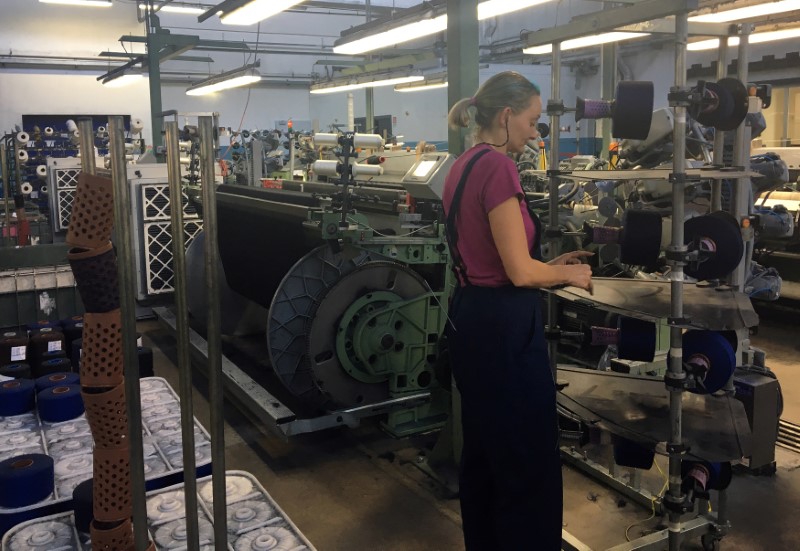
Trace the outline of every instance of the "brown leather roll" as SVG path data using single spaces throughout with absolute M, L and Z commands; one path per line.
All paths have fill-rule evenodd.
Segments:
M 119 309 L 106 313 L 85 313 L 84 330 L 82 342 L 82 354 L 80 364 L 80 374 L 82 387 L 99 388 L 109 388 L 116 387 L 123 382 L 123 362 L 121 314 Z
M 116 449 L 128 447 L 128 430 L 125 391 L 124 384 L 120 384 L 105 392 L 96 392 L 81 391 L 85 409 L 86 417 L 91 429 L 94 440 L 96 446 L 106 449 Z
M 66 242 L 72 246 L 93 249 L 99 247 L 110 240 L 112 231 L 114 214 L 113 207 L 113 185 L 111 179 L 97 176 L 82 172 L 79 176 L 75 198 L 72 206 Z
M 103 523 L 93 519 L 90 529 L 92 549 L 99 551 L 125 551 L 135 549 L 134 544 L 134 539 L 131 520 L 127 519 L 115 526 L 108 528 Z
M 132 503 L 130 479 L 130 449 L 126 447 L 112 450 L 95 447 L 93 454 L 94 461 L 93 468 L 93 516 L 96 521 L 105 522 L 114 522 L 128 519 L 132 514 Z

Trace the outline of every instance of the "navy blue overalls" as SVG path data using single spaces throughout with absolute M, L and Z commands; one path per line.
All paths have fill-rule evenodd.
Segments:
M 470 285 L 462 268 L 461 278 L 468 284 L 457 289 L 451 302 L 448 338 L 453 374 L 462 399 L 463 450 L 460 467 L 460 496 L 465 542 L 467 551 L 531 550 L 552 551 L 561 549 L 562 507 L 562 480 L 558 438 L 555 385 L 549 367 L 539 290 L 512 286 L 484 287 Z M 535 227 L 535 240 L 531 254 L 541 261 L 540 241 L 541 225 L 537 216 L 531 212 Z M 456 191 L 447 224 L 454 227 L 460 194 Z M 457 187 L 463 187 L 479 152 L 466 167 Z M 454 250 L 454 262 L 458 265 L 461 256 Z

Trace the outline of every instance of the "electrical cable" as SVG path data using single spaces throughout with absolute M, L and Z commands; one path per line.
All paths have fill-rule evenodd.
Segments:
M 627 527 L 625 531 L 625 537 L 627 542 L 631 541 L 629 534 L 630 529 L 637 525 L 644 523 L 655 518 L 655 507 L 656 501 L 660 500 L 668 486 L 669 480 L 659 465 L 657 460 L 653 460 L 659 472 L 664 478 L 664 483 L 657 495 L 651 498 L 651 515 L 645 519 L 634 522 Z

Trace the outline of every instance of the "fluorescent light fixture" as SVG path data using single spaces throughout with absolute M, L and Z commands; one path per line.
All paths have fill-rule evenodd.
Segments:
M 742 20 L 769 15 L 783 13 L 796 10 L 800 10 L 800 0 L 782 0 L 778 1 L 773 1 L 751 6 L 742 7 L 742 8 L 720 11 L 689 17 L 689 21 L 697 22 L 720 23 Z
M 90 7 L 111 7 L 112 3 L 111 0 L 39 0 L 40 3 L 68 5 Z
M 162 7 L 158 12 L 167 12 L 185 14 L 190 14 L 197 15 L 205 13 L 206 10 L 200 7 L 196 7 L 177 5 L 173 5 L 169 4 Z M 147 8 L 147 4 L 139 4 L 138 7 L 143 10 Z
M 258 62 L 216 75 L 195 83 L 186 90 L 186 95 L 196 96 L 210 94 L 222 90 L 244 86 L 260 81 L 262 77 L 256 69 L 261 64 Z
M 420 75 L 410 75 L 398 77 L 388 77 L 384 78 L 378 77 L 373 77 L 368 80 L 360 79 L 344 80 L 342 79 L 328 83 L 311 85 L 310 94 L 324 94 L 341 92 L 354 90 L 363 88 L 387 86 L 420 81 L 424 80 L 424 77 Z
M 482 20 L 516 11 L 549 2 L 553 0 L 488 0 L 478 4 L 478 19 Z
M 648 33 L 620 32 L 617 31 L 582 37 L 574 39 L 566 40 L 561 43 L 561 50 L 567 50 L 576 49 L 608 43 L 618 42 L 648 36 Z M 523 49 L 524 54 L 534 55 L 552 53 L 552 44 L 546 44 L 544 45 L 536 46 Z
M 387 45 L 395 45 L 440 32 L 446 31 L 447 25 L 447 15 L 441 15 L 437 17 L 425 19 L 390 29 L 386 31 L 333 47 L 333 52 L 339 54 L 358 54 L 374 50 Z
M 749 34 L 749 44 L 755 44 L 785 39 L 800 37 L 800 27 L 797 28 L 785 29 L 780 30 Z M 720 43 L 720 39 L 710 39 L 694 42 L 687 44 L 687 50 L 692 51 L 697 51 L 715 49 L 719 47 Z M 736 35 L 728 38 L 728 47 L 734 47 L 739 45 L 740 39 Z
M 251 25 L 282 12 L 294 6 L 303 2 L 305 0 L 251 0 L 250 2 L 228 13 L 224 13 L 220 17 L 222 23 L 234 25 Z
M 395 86 L 394 90 L 398 92 L 403 92 L 424 91 L 448 87 L 447 73 L 438 73 L 425 76 L 423 81 L 401 84 Z
M 443 14 L 409 23 L 334 46 L 333 52 L 339 54 L 353 55 L 372 51 L 387 46 L 392 46 L 441 32 L 447 30 L 447 15 Z M 478 19 L 482 20 L 553 1 L 554 0 L 488 0 L 478 4 Z
M 140 73 L 123 73 L 119 75 L 107 78 L 102 81 L 102 84 L 107 87 L 114 88 L 122 87 L 140 81 L 144 76 Z

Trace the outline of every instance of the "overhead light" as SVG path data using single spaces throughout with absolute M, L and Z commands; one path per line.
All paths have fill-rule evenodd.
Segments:
M 107 87 L 114 88 L 122 87 L 140 81 L 144 76 L 140 73 L 121 73 L 121 74 L 107 78 L 102 81 L 102 84 Z
M 111 0 L 39 0 L 40 3 L 54 4 L 69 5 L 89 7 L 111 7 L 112 4 Z
M 221 22 L 225 24 L 238 25 L 251 25 L 275 15 L 303 2 L 305 0 L 251 0 L 250 2 L 228 13 L 224 13 L 220 17 Z
M 553 0 L 488 0 L 478 4 L 478 19 L 483 20 L 542 4 L 549 2 Z
M 415 39 L 445 31 L 447 27 L 447 15 L 442 15 L 426 19 L 392 28 L 385 31 L 333 47 L 333 52 L 339 54 L 358 54 L 374 50 L 387 45 L 394 45 L 410 41 Z
M 244 86 L 260 81 L 262 77 L 256 69 L 260 65 L 260 61 L 255 63 L 243 66 L 243 67 L 219 74 L 195 83 L 186 90 L 186 95 L 196 96 L 210 94 L 221 90 Z
M 587 36 L 563 41 L 561 44 L 561 50 L 568 50 L 628 40 L 642 37 L 649 36 L 649 33 L 621 32 L 615 31 L 601 34 Z M 534 55 L 552 53 L 552 43 L 543 45 L 526 48 L 522 50 L 524 54 Z
M 178 5 L 173 5 L 169 4 L 161 7 L 158 11 L 161 12 L 167 12 L 185 14 L 192 14 L 197 15 L 205 13 L 206 9 L 199 7 L 184 6 Z M 147 4 L 139 4 L 138 7 L 143 10 L 147 9 Z
M 769 15 L 783 13 L 796 10 L 800 10 L 800 0 L 780 0 L 761 4 L 723 11 L 714 12 L 696 16 L 689 17 L 689 21 L 697 22 L 716 23 L 721 23 L 742 20 Z
M 387 86 L 420 81 L 424 80 L 423 76 L 418 74 L 395 77 L 383 75 L 384 76 L 358 77 L 350 80 L 340 79 L 336 81 L 315 84 L 310 87 L 310 94 L 324 94 L 348 91 L 365 88 Z
M 791 38 L 796 38 L 800 37 L 800 28 L 792 28 L 773 31 L 749 34 L 749 44 L 755 44 Z M 687 50 L 692 51 L 697 51 L 715 49 L 719 47 L 720 43 L 720 39 L 711 39 L 707 40 L 699 41 L 687 44 Z M 729 47 L 733 47 L 738 46 L 740 41 L 739 37 L 734 36 L 728 38 L 727 43 Z
M 339 54 L 352 55 L 364 53 L 383 47 L 392 46 L 445 31 L 447 27 L 447 14 L 429 15 L 423 19 L 419 19 L 357 39 L 334 45 L 333 52 Z M 488 0 L 478 4 L 478 19 L 482 20 L 553 1 L 554 0 Z
M 423 81 L 395 85 L 394 91 L 403 92 L 424 91 L 448 87 L 447 73 L 440 73 L 438 74 L 425 76 Z

